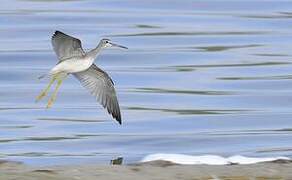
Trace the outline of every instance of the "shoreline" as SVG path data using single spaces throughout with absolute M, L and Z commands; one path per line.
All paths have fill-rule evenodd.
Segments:
M 202 179 L 233 179 L 237 180 L 254 179 L 292 179 L 292 161 L 278 160 L 280 161 L 265 162 L 246 165 L 179 165 L 164 161 L 154 161 L 145 163 L 125 165 L 96 165 L 92 164 L 86 165 L 51 166 L 45 167 L 41 167 L 29 166 L 18 162 L 0 161 L 0 179 L 20 179 L 24 180 L 37 179 L 58 179 L 62 180 L 77 179 L 103 179 L 110 180 L 133 179 L 145 180 L 156 179 L 162 180 L 181 179 L 191 180 Z

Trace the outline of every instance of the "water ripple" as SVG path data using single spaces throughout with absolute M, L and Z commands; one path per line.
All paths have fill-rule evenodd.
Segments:
M 170 89 L 158 88 L 136 88 L 133 90 L 129 90 L 133 92 L 146 93 L 158 93 L 162 94 L 166 93 L 173 94 L 183 94 L 188 95 L 186 94 L 193 95 L 208 95 L 206 96 L 213 95 L 231 95 L 236 94 L 235 92 L 225 91 L 216 91 L 206 90 L 202 91 L 190 90 Z
M 221 109 L 179 109 L 157 108 L 139 107 L 127 107 L 125 108 L 129 110 L 133 110 L 138 111 L 136 110 L 143 111 L 157 111 L 171 113 L 175 113 L 181 115 L 204 115 L 227 114 L 232 114 L 243 113 L 251 111 L 252 110 L 242 109 Z
M 249 31 L 251 32 L 245 31 L 233 31 L 235 32 L 229 31 L 231 32 L 149 32 L 130 34 L 114 34 L 110 36 L 117 37 L 122 37 L 141 36 L 220 36 L 218 35 L 222 36 L 241 35 L 261 35 L 270 33 L 271 32 L 261 31 Z

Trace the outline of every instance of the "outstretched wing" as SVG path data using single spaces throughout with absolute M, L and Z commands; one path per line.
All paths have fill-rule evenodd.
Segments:
M 102 70 L 99 68 L 94 64 L 92 64 L 90 68 L 85 71 L 74 73 L 73 74 L 81 83 L 84 87 L 88 89 L 92 95 L 96 97 L 96 98 L 111 115 L 121 124 L 121 117 L 119 104 L 117 98 L 115 91 L 113 82 L 107 73 Z
M 70 58 L 76 56 L 83 56 L 85 53 L 83 49 L 82 48 L 81 41 L 78 39 L 65 34 L 59 31 L 55 31 L 55 32 L 52 37 L 52 45 L 54 49 L 54 50 L 58 57 L 60 61 L 62 61 L 68 58 Z

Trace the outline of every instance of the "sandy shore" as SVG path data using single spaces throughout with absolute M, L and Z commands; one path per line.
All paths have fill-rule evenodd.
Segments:
M 269 179 L 292 179 L 292 162 L 282 161 L 270 162 L 247 165 L 177 165 L 170 163 L 160 161 L 142 164 L 130 165 L 117 165 L 111 166 L 107 165 L 89 165 L 67 166 L 41 167 L 43 168 L 32 167 L 19 163 L 2 161 L 0 165 L 0 179 L 22 179 L 20 180 L 40 179 L 44 180 L 49 179 L 67 180 L 76 179 L 88 180 L 95 179 L 118 180 L 126 179 L 141 180 L 146 180 L 155 179 L 159 180 L 184 179 L 189 180 L 204 179 L 245 180 L 254 179 L 258 180 Z

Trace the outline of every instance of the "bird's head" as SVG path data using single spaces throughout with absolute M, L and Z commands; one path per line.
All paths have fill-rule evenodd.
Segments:
M 113 47 L 117 47 L 125 49 L 129 49 L 127 47 L 113 43 L 112 42 L 110 39 L 107 39 L 105 38 L 101 40 L 101 44 L 103 48 Z

